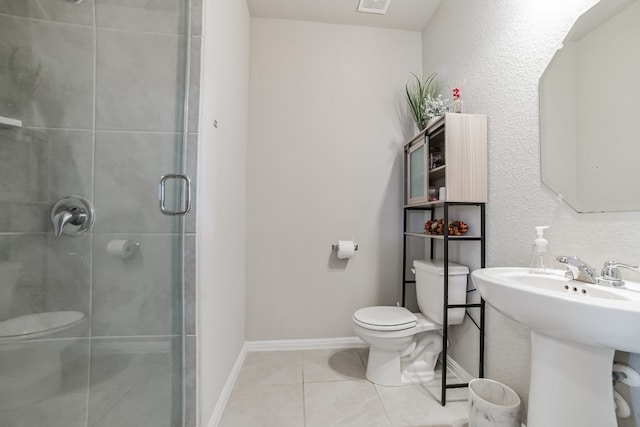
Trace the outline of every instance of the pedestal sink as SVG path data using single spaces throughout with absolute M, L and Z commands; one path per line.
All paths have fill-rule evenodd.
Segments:
M 640 353 L 640 284 L 626 281 L 626 288 L 613 288 L 571 280 L 564 277 L 564 271 L 557 270 L 545 275 L 527 268 L 486 268 L 473 271 L 472 279 L 481 296 L 500 313 L 531 328 L 531 378 L 529 400 L 528 427 L 617 427 L 611 377 L 614 350 Z

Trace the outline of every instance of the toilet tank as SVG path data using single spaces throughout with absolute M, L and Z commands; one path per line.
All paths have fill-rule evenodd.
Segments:
M 444 262 L 441 260 L 414 260 L 413 265 L 415 272 L 417 302 L 420 309 L 421 313 L 439 324 L 443 325 L 444 281 Z M 449 304 L 466 304 L 468 267 L 451 262 L 449 262 L 449 279 L 448 284 Z M 465 308 L 449 309 L 448 325 L 453 325 L 462 323 L 465 313 Z

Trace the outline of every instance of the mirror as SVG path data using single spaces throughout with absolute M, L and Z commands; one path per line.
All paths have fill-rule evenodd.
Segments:
M 640 0 L 602 0 L 578 19 L 542 75 L 539 86 L 540 104 L 541 166 L 542 181 L 579 212 L 640 211 Z

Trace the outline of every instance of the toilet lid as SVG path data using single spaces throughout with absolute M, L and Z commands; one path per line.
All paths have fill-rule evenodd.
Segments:
M 356 324 L 367 329 L 383 331 L 394 331 L 412 328 L 417 325 L 417 317 L 404 307 L 384 306 L 375 306 L 359 309 L 353 314 L 353 319 Z
M 20 316 L 0 322 L 0 338 L 15 338 L 22 337 L 25 339 L 34 338 L 34 335 L 49 335 L 78 323 L 84 319 L 84 313 L 73 311 L 61 311 L 57 312 L 50 312 L 31 314 Z

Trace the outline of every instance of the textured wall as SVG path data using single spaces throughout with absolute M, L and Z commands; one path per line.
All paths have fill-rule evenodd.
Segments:
M 414 131 L 407 120 L 402 92 L 411 71 L 420 73 L 420 33 L 362 27 L 283 20 L 252 18 L 251 30 L 250 127 L 248 158 L 247 337 L 253 340 L 354 336 L 350 317 L 357 308 L 374 304 L 395 305 L 401 271 L 402 171 L 401 154 L 403 144 Z M 329 248 L 339 239 L 353 239 L 361 245 L 356 257 L 346 262 L 337 260 Z
M 579 214 L 560 201 L 540 181 L 538 114 L 538 79 L 574 21 L 582 12 L 594 4 L 594 0 L 538 1 L 512 1 L 470 2 L 462 0 L 450 0 L 443 2 L 423 33 L 423 69 L 425 73 L 438 72 L 445 87 L 456 85 L 466 79 L 463 95 L 469 111 L 487 114 L 489 118 L 489 199 L 487 217 L 488 266 L 514 266 L 527 264 L 536 224 L 549 224 L 548 237 L 552 254 L 574 254 L 599 267 L 607 258 L 636 262 L 640 260 L 640 212 Z M 487 375 L 511 386 L 526 400 L 529 380 L 529 335 L 527 330 L 489 309 L 487 323 Z

